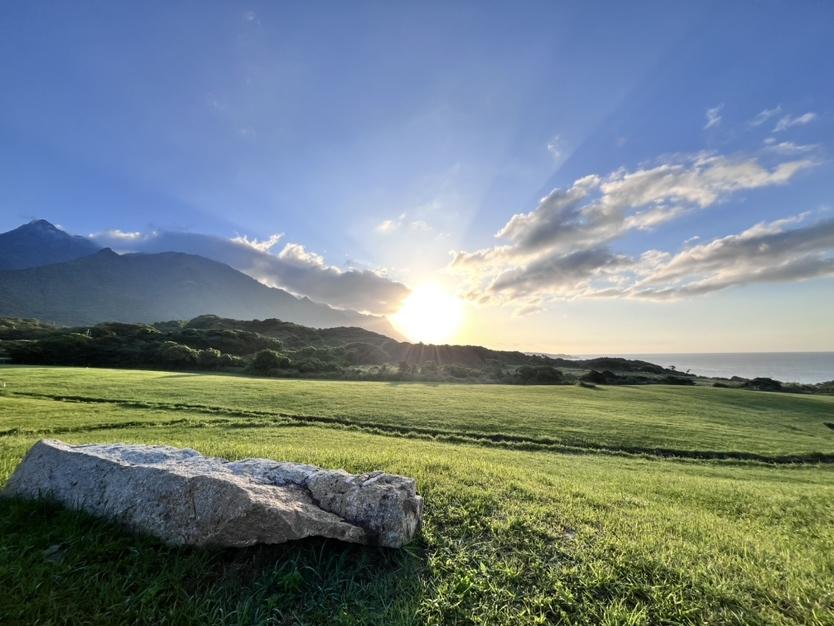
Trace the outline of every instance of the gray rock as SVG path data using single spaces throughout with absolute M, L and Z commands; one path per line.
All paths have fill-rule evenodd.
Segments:
M 423 499 L 417 495 L 414 479 L 378 472 L 356 475 L 299 464 L 259 459 L 231 461 L 203 456 L 194 450 L 160 446 L 113 444 L 72 446 L 56 440 L 41 440 L 31 448 L 6 485 L 1 495 L 28 499 L 49 498 L 70 508 L 120 522 L 135 530 L 151 534 L 171 544 L 246 546 L 258 543 L 279 543 L 311 536 L 321 536 L 357 543 L 399 547 L 412 540 L 420 526 Z

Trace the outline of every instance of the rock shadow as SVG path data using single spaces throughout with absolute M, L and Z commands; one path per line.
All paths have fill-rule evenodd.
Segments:
M 354 623 L 381 624 L 414 623 L 425 587 L 425 547 L 420 538 L 401 549 L 360 546 L 317 537 L 278 545 L 260 545 L 244 548 L 203 548 L 167 546 L 154 538 L 137 534 L 120 525 L 66 509 L 52 503 L 0 498 L 0 554 L 6 555 L 0 567 L 0 582 L 5 590 L 0 601 L 0 615 L 7 615 L 11 623 L 55 622 L 74 623 L 184 623 L 249 624 L 272 623 L 337 623 L 337 616 L 350 616 Z

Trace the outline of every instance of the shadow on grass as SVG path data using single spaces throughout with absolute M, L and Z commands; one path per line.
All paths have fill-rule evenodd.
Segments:
M 391 380 L 387 381 L 376 381 L 379 382 L 383 382 L 387 385 L 396 387 L 403 386 L 413 386 L 417 385 L 433 387 L 438 387 L 442 385 L 457 384 L 457 381 L 448 381 L 440 382 L 442 381 L 404 380 Z
M 0 499 L 0 620 L 5 624 L 25 623 L 282 624 L 408 624 L 418 622 L 416 614 L 423 594 L 424 549 L 420 542 L 399 550 L 353 545 L 325 539 L 309 539 L 285 544 L 237 549 L 170 547 L 152 538 L 131 533 L 123 527 L 48 503 Z

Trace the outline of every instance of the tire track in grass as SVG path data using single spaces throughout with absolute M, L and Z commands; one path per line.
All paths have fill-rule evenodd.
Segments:
M 78 403 L 107 404 L 129 409 L 141 409 L 200 412 L 209 415 L 218 415 L 245 419 L 248 423 L 217 418 L 198 422 L 186 419 L 151 422 L 143 421 L 100 424 L 30 431 L 21 434 L 55 434 L 147 426 L 163 427 L 185 423 L 228 426 L 238 428 L 250 428 L 305 425 L 353 430 L 371 434 L 532 451 L 548 451 L 571 454 L 596 454 L 704 461 L 720 461 L 734 463 L 757 463 L 773 465 L 823 465 L 834 464 L 834 453 L 810 453 L 779 455 L 769 455 L 738 451 L 686 450 L 654 447 L 624 446 L 606 446 L 583 442 L 577 445 L 553 438 L 537 438 L 518 435 L 437 429 L 383 424 L 347 418 L 290 414 L 278 411 L 243 410 L 220 406 L 186 403 L 169 403 L 110 399 L 85 396 L 28 392 L 12 392 L 10 396 Z M 16 435 L 19 428 L 0 432 L 0 436 Z

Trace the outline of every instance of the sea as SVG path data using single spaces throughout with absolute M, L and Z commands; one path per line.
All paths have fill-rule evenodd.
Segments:
M 575 358 L 590 358 L 602 356 L 617 356 L 632 359 L 639 359 L 667 367 L 672 365 L 678 370 L 684 372 L 688 370 L 695 374 L 708 377 L 725 377 L 740 376 L 745 378 L 768 377 L 784 382 L 815 383 L 834 380 L 834 352 L 784 352 L 762 353 L 682 353 L 582 355 Z

